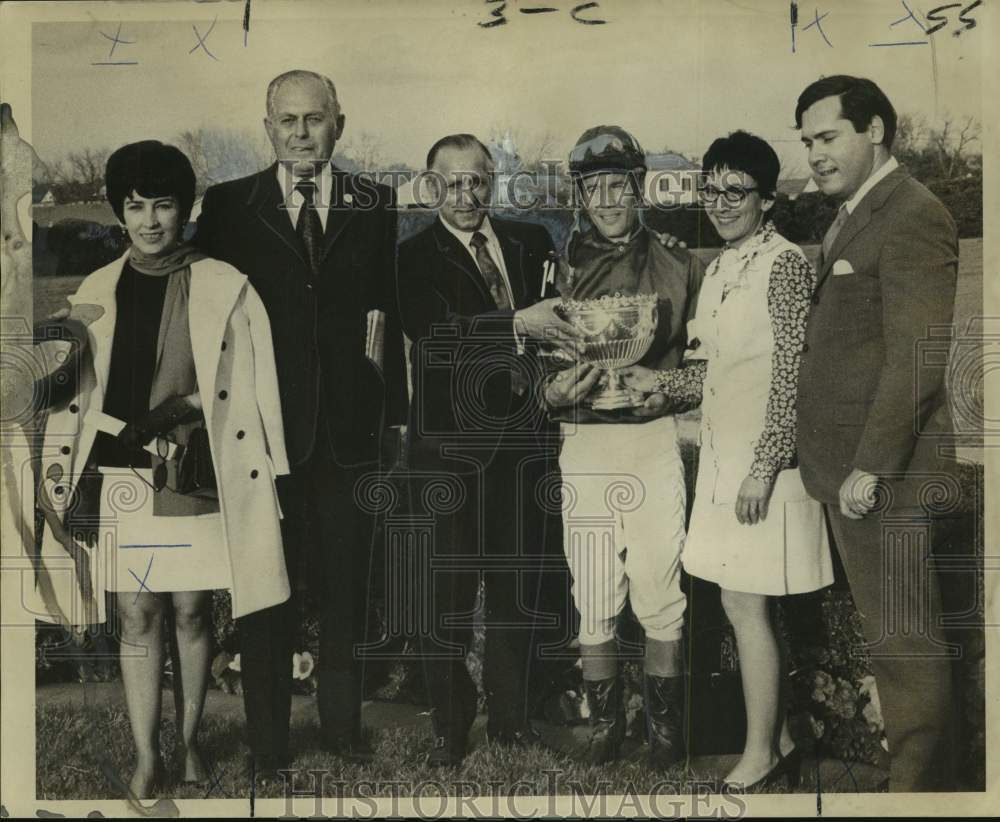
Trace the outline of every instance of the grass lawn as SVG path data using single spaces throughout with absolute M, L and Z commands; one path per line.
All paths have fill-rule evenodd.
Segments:
M 730 756 L 695 759 L 687 773 L 681 765 L 665 772 L 652 770 L 645 761 L 645 747 L 627 740 L 622 762 L 597 768 L 580 761 L 588 729 L 546 727 L 546 740 L 569 753 L 560 755 L 541 750 L 516 750 L 488 744 L 484 735 L 485 717 L 480 716 L 472 732 L 473 748 L 460 770 L 442 771 L 428 768 L 423 762 L 432 742 L 428 718 L 392 725 L 392 714 L 418 715 L 419 707 L 387 705 L 387 712 L 378 710 L 387 727 L 374 727 L 371 703 L 364 712 L 375 751 L 375 761 L 368 766 L 348 765 L 321 750 L 318 723 L 312 701 L 303 699 L 293 714 L 292 739 L 297 754 L 290 767 L 300 771 L 293 786 L 302 791 L 314 785 L 309 770 L 323 770 L 324 796 L 335 796 L 360 782 L 380 783 L 380 796 L 410 796 L 415 791 L 427 796 L 463 793 L 470 794 L 509 793 L 515 784 L 520 795 L 539 795 L 581 793 L 585 795 L 664 792 L 663 782 L 675 783 L 677 792 L 688 793 L 693 782 L 717 777 L 716 767 L 728 768 Z M 122 799 L 122 789 L 115 786 L 116 777 L 126 782 L 131 774 L 133 743 L 127 714 L 121 697 L 84 704 L 55 703 L 39 698 L 37 704 L 36 790 L 38 799 Z M 211 700 L 199 733 L 203 751 L 214 775 L 207 785 L 190 785 L 171 780 L 159 795 L 174 798 L 248 798 L 249 776 L 244 758 L 242 699 L 227 695 L 224 710 L 212 710 Z M 161 743 L 168 769 L 175 739 L 175 728 L 169 693 L 165 691 Z M 272 783 L 256 790 L 259 798 L 282 798 L 285 786 Z

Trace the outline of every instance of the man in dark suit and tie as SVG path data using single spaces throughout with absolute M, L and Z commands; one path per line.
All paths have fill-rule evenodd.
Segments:
M 936 526 L 956 505 L 955 466 L 941 454 L 952 429 L 943 384 L 948 342 L 939 335 L 952 321 L 958 258 L 957 227 L 943 204 L 901 166 L 890 154 L 897 114 L 883 92 L 868 79 L 833 75 L 813 83 L 800 94 L 795 114 L 815 181 L 822 192 L 840 202 L 839 212 L 825 239 L 801 363 L 798 397 L 798 447 L 802 478 L 811 495 L 823 502 L 862 622 L 875 673 L 891 759 L 889 785 L 894 792 L 950 788 L 949 732 L 952 724 L 949 648 L 939 638 L 940 599 L 938 581 L 929 566 Z
M 465 756 L 468 733 L 476 713 L 476 691 L 464 662 L 472 637 L 472 615 L 480 578 L 484 581 L 486 640 L 483 676 L 488 705 L 487 735 L 492 741 L 524 747 L 539 742 L 527 719 L 527 692 L 531 638 L 538 619 L 547 619 L 568 630 L 565 598 L 560 613 L 535 614 L 542 566 L 559 568 L 561 556 L 558 507 L 544 505 L 545 475 L 556 471 L 557 428 L 547 420 L 540 398 L 539 340 L 572 351 L 579 332 L 553 311 L 557 298 L 545 299 L 555 251 L 544 226 L 490 216 L 493 163 L 488 150 L 471 134 L 445 136 L 430 149 L 427 160 L 427 189 L 439 210 L 435 223 L 400 245 L 398 271 L 399 306 L 404 330 L 413 343 L 410 356 L 413 391 L 408 429 L 413 498 L 421 513 L 433 518 L 430 630 L 421 643 L 436 742 L 427 762 L 436 766 L 458 765 Z M 435 492 L 444 477 L 457 486 L 446 500 Z
M 279 162 L 256 174 L 210 187 L 204 197 L 195 240 L 206 252 L 244 271 L 263 300 L 271 322 L 291 474 L 279 486 L 284 516 L 283 538 L 290 579 L 309 579 L 320 605 L 320 663 L 318 703 L 325 748 L 352 760 L 371 758 L 361 727 L 362 668 L 354 646 L 364 640 L 373 522 L 355 502 L 355 485 L 363 474 L 378 468 L 383 430 L 405 420 L 407 392 L 401 332 L 395 310 L 396 220 L 392 189 L 340 171 L 330 160 L 345 121 L 331 80 L 310 71 L 293 70 L 276 77 L 268 86 L 264 124 Z M 289 602 L 237 620 L 249 741 L 257 772 L 272 772 L 288 763 L 292 644 L 296 628 L 296 595 Z M 367 328 L 384 320 L 384 351 L 380 363 L 365 355 Z

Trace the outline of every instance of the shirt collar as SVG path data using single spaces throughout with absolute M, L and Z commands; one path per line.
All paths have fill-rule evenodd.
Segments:
M 471 243 L 474 233 L 480 232 L 486 237 L 489 244 L 499 245 L 499 242 L 491 223 L 489 215 L 486 215 L 480 227 L 474 231 L 465 231 L 455 227 L 439 216 L 439 220 L 450 233 L 457 238 L 460 243 L 465 247 L 471 249 Z
M 850 199 L 845 202 L 845 207 L 848 213 L 851 214 L 866 194 L 879 182 L 895 169 L 899 167 L 899 164 L 895 157 L 890 156 L 888 160 L 866 179 L 866 180 Z
M 331 166 L 329 162 L 319 165 L 319 171 L 311 180 L 317 184 L 318 192 L 317 203 L 329 205 L 332 186 L 332 175 Z M 286 164 L 278 162 L 276 172 L 279 186 L 286 199 L 291 193 L 295 184 L 310 179 L 306 177 L 300 178 L 296 177 L 291 173 Z

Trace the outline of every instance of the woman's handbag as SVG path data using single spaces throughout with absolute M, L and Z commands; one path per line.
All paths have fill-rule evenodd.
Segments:
M 210 496 L 215 497 L 217 488 L 208 435 L 206 428 L 200 425 L 189 432 L 187 443 L 182 450 L 177 462 L 177 493 L 188 495 Z

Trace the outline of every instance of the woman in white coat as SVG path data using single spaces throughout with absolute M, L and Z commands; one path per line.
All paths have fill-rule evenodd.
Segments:
M 725 778 L 731 790 L 766 785 L 782 780 L 797 783 L 800 757 L 780 710 L 781 660 L 771 609 L 771 597 L 817 590 L 832 583 L 833 571 L 822 507 L 806 493 L 796 466 L 796 394 L 799 366 L 816 274 L 800 249 L 777 232 L 767 213 L 773 205 L 780 166 L 776 152 L 763 140 L 740 130 L 713 142 L 702 160 L 706 178 L 700 194 L 711 221 L 725 244 L 705 273 L 695 319 L 688 323 L 688 338 L 699 341 L 682 368 L 656 372 L 636 367 L 628 370 L 626 381 L 641 390 L 659 392 L 688 404 L 701 404 L 700 456 L 694 503 L 682 560 L 687 573 L 720 585 L 722 603 L 736 635 L 747 715 L 745 752 Z
M 290 593 L 281 540 L 275 475 L 288 473 L 270 328 L 264 306 L 244 275 L 226 263 L 206 257 L 181 240 L 194 200 L 195 179 L 189 160 L 177 149 L 152 140 L 120 147 L 107 161 L 106 195 L 132 241 L 126 255 L 89 275 L 71 298 L 69 320 L 86 326 L 88 351 L 73 396 L 52 409 L 46 426 L 37 499 L 46 521 L 39 581 L 51 619 L 73 627 L 106 621 L 103 592 L 116 592 L 120 627 L 122 676 L 138 761 L 129 786 L 135 798 L 148 797 L 163 780 L 159 735 L 165 616 L 176 641 L 175 699 L 178 709 L 178 757 L 184 781 L 200 781 L 207 775 L 197 748 L 197 733 L 207 688 L 212 647 L 211 590 L 231 589 L 234 617 L 283 602 Z M 187 447 L 185 461 L 173 444 Z

